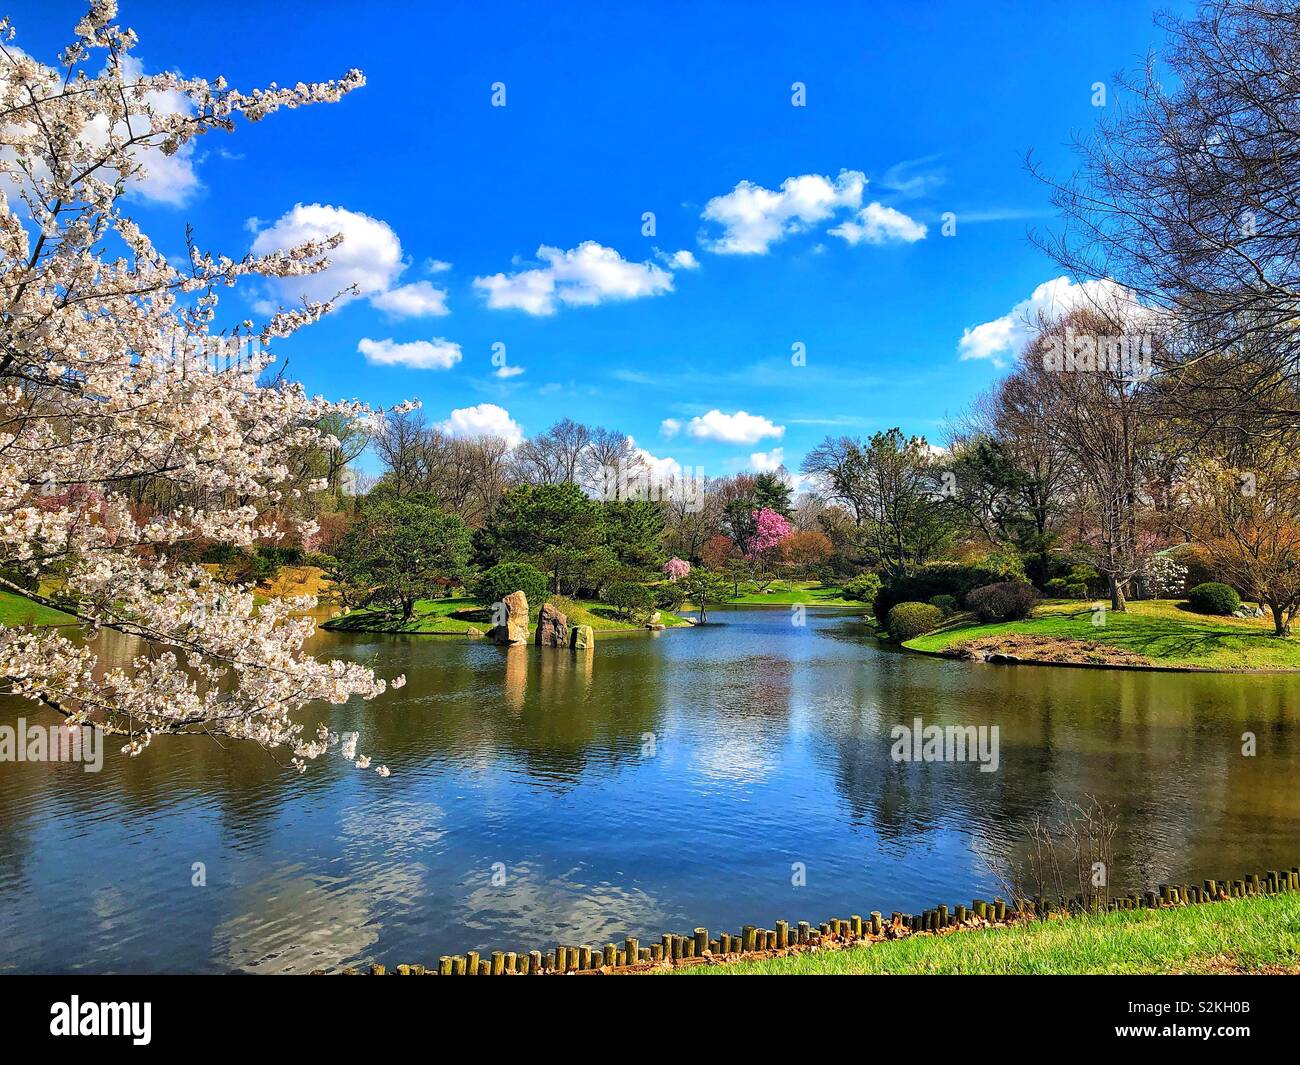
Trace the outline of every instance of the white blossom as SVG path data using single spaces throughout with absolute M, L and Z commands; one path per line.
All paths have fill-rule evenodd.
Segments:
M 127 666 L 99 659 L 89 645 L 63 630 L 0 626 L 0 689 L 50 705 L 69 719 L 127 737 L 123 752 L 138 756 L 158 734 L 195 733 L 235 738 L 286 751 L 298 771 L 341 741 L 322 725 L 309 740 L 292 716 L 309 703 L 376 697 L 386 684 L 360 664 L 318 660 L 302 651 L 314 628 L 311 599 L 255 601 L 250 588 L 224 586 L 202 567 L 178 561 L 177 548 L 200 540 L 245 545 L 286 531 L 260 516 L 289 490 L 286 454 L 327 440 L 314 426 L 328 413 L 372 424 L 382 412 L 310 396 L 295 383 L 258 384 L 272 360 L 267 344 L 327 314 L 330 302 L 282 310 L 260 327 L 250 321 L 216 332 L 219 291 L 250 275 L 289 277 L 322 269 L 338 238 L 235 260 L 190 246 L 185 270 L 174 268 L 123 210 L 123 196 L 154 152 L 173 155 L 203 133 L 233 130 L 237 115 L 255 122 L 277 110 L 337 100 L 365 82 L 358 70 L 335 81 L 241 92 L 217 80 L 142 73 L 130 55 L 135 35 L 115 25 L 116 3 L 96 0 L 59 57 L 63 69 L 46 66 L 15 47 L 0 45 L 0 568 L 35 581 L 56 572 L 88 635 L 105 626 L 143 638 L 148 649 Z M 133 505 L 130 487 L 146 483 L 166 488 L 176 506 L 156 514 Z M 210 356 L 218 343 L 241 354 L 234 361 Z M 360 769 L 354 732 L 343 746 Z M 3 20 L 0 40 L 13 40 L 13 27 Z M 0 576 L 0 586 L 21 592 L 16 582 Z

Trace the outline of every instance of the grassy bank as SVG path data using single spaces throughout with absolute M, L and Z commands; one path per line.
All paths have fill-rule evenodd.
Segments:
M 0 625 L 13 626 L 32 626 L 65 624 L 75 622 L 73 617 L 59 610 L 51 608 L 5 590 L 0 590 Z
M 1288 893 L 1170 909 L 1126 911 L 1094 916 L 1031 922 L 1006 928 L 918 936 L 839 950 L 825 950 L 751 962 L 683 967 L 672 972 L 687 975 L 1010 974 L 1141 974 L 1292 971 L 1300 968 L 1300 895 Z
M 812 606 L 863 607 L 861 602 L 843 599 L 840 587 L 824 585 L 815 581 L 795 581 L 788 585 L 782 581 L 769 586 L 768 590 L 760 592 L 742 582 L 740 595 L 727 600 L 727 605 L 789 605 L 802 604 Z
M 358 631 L 436 635 L 464 635 L 471 627 L 486 632 L 492 623 L 490 611 L 468 597 L 417 601 L 411 618 L 403 620 L 399 613 L 377 608 L 367 608 L 356 610 L 325 623 L 325 628 L 337 631 Z M 614 608 L 597 602 L 556 599 L 555 603 L 565 614 L 570 625 L 590 625 L 594 630 L 607 632 L 636 630 L 644 627 L 618 615 Z M 666 627 L 685 626 L 686 619 L 667 611 L 660 611 L 660 620 Z M 531 623 L 535 625 L 537 613 L 534 609 Z
M 1237 619 L 1194 614 L 1172 601 L 1133 601 L 1125 614 L 1106 610 L 1103 625 L 1095 625 L 1092 605 L 1075 601 L 1048 601 L 1040 604 L 1031 619 L 983 625 L 967 614 L 956 615 L 938 629 L 903 644 L 910 649 L 931 652 L 953 652 L 970 641 L 1012 637 L 1007 647 L 1021 657 L 1052 659 L 1086 644 L 1096 645 L 1103 651 L 1095 657 L 1105 659 L 1104 649 L 1111 649 L 1141 665 L 1238 671 L 1300 669 L 1300 638 L 1277 639 L 1269 619 Z

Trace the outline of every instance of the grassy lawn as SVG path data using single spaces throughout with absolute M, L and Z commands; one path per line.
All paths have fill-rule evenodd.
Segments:
M 768 592 L 745 591 L 743 583 L 741 595 L 726 602 L 730 605 L 784 605 L 803 604 L 815 606 L 828 606 L 863 607 L 862 603 L 842 598 L 840 587 L 824 586 L 818 581 L 796 581 L 789 585 L 784 582 L 777 582 L 770 586 Z
M 1073 601 L 1048 601 L 1040 604 L 1032 618 L 1013 622 L 979 625 L 969 614 L 955 615 L 939 629 L 906 642 L 905 648 L 932 652 L 950 650 L 967 641 L 995 636 L 1018 635 L 1052 640 L 1085 641 L 1138 655 L 1157 666 L 1206 668 L 1219 670 L 1300 669 L 1300 639 L 1273 637 L 1271 619 L 1239 619 L 1201 615 L 1188 611 L 1172 601 L 1140 601 L 1130 603 L 1128 613 L 1105 612 L 1105 625 L 1093 625 L 1092 604 Z
M 924 935 L 866 946 L 730 964 L 683 967 L 674 973 L 699 975 L 978 974 L 1147 974 L 1293 970 L 1300 966 L 1300 894 L 1288 893 L 1171 909 L 1131 911 L 1023 924 L 1007 928 L 956 932 L 940 936 Z
M 0 590 L 0 624 L 8 626 L 32 626 L 74 623 L 74 618 L 64 612 L 45 606 L 6 590 Z
M 324 627 L 338 631 L 358 631 L 435 634 L 462 634 L 472 627 L 486 632 L 491 625 L 491 612 L 468 597 L 417 601 L 413 616 L 404 623 L 399 614 L 375 608 L 359 609 L 327 622 Z M 618 616 L 613 608 L 597 602 L 565 600 L 555 603 L 566 615 L 569 625 L 586 624 L 598 631 L 634 630 L 644 627 Z M 668 611 L 660 611 L 660 620 L 666 627 L 685 626 L 685 619 Z M 534 609 L 531 620 L 535 626 L 536 613 Z

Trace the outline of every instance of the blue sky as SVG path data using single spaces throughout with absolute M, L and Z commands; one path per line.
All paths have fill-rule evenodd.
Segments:
M 333 77 L 360 66 L 369 83 L 336 105 L 302 109 L 201 139 L 192 155 L 136 193 L 136 213 L 162 249 L 180 253 L 187 221 L 204 247 L 234 255 L 334 222 L 352 236 L 345 280 L 361 279 L 369 294 L 274 349 L 311 391 L 383 405 L 418 396 L 428 417 L 462 431 L 502 423 L 534 434 L 562 415 L 623 429 L 649 452 L 718 475 L 782 460 L 792 468 L 825 434 L 864 434 L 894 425 L 941 440 L 943 423 L 998 377 L 1017 339 L 1025 301 L 1068 298 L 1051 263 L 1026 240 L 1026 227 L 1053 226 L 1047 194 L 1023 168 L 1029 149 L 1054 174 L 1070 170 L 1069 136 L 1095 123 L 1094 82 L 1104 82 L 1115 104 L 1114 76 L 1161 41 L 1146 3 L 858 4 L 249 3 L 198 5 L 122 0 L 121 20 L 139 33 L 143 67 L 226 78 L 239 88 Z M 49 61 L 84 7 L 81 2 L 9 3 L 23 49 Z M 267 288 L 226 297 L 233 317 L 297 293 Z M 493 344 L 504 344 L 508 378 L 492 363 Z M 792 106 L 792 83 L 806 85 L 806 106 Z M 942 235 L 944 211 L 956 215 L 956 235 Z M 505 107 L 492 106 L 494 82 L 505 85 Z M 643 235 L 645 211 L 655 213 L 655 235 Z M 792 365 L 793 345 L 804 345 L 806 365 Z

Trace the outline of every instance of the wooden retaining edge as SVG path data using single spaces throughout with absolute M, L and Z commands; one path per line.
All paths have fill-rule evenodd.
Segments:
M 829 920 L 815 926 L 807 922 L 776 921 L 773 930 L 745 924 L 739 934 L 722 932 L 714 939 L 703 926 L 687 934 L 664 933 L 658 942 L 643 946 L 635 936 L 601 946 L 558 944 L 552 951 L 494 951 L 484 956 L 475 951 L 440 958 L 437 967 L 414 964 L 396 965 L 393 975 L 620 975 L 669 970 L 681 967 L 770 958 L 824 949 L 841 949 L 916 935 L 940 935 L 974 929 L 1011 926 L 1033 920 L 1067 918 L 1095 912 L 1170 908 L 1300 891 L 1300 865 L 1286 869 L 1247 874 L 1240 879 L 1205 879 L 1201 886 L 1161 884 L 1154 890 L 1112 897 L 1103 908 L 1099 899 L 1036 896 L 1008 902 L 997 896 L 993 900 L 973 899 L 971 906 L 940 904 L 917 915 L 894 911 L 887 919 L 880 911 Z M 367 970 L 369 975 L 388 975 L 387 967 L 376 963 Z M 348 966 L 340 975 L 359 975 L 358 969 Z M 313 970 L 311 975 L 325 975 L 325 970 Z

